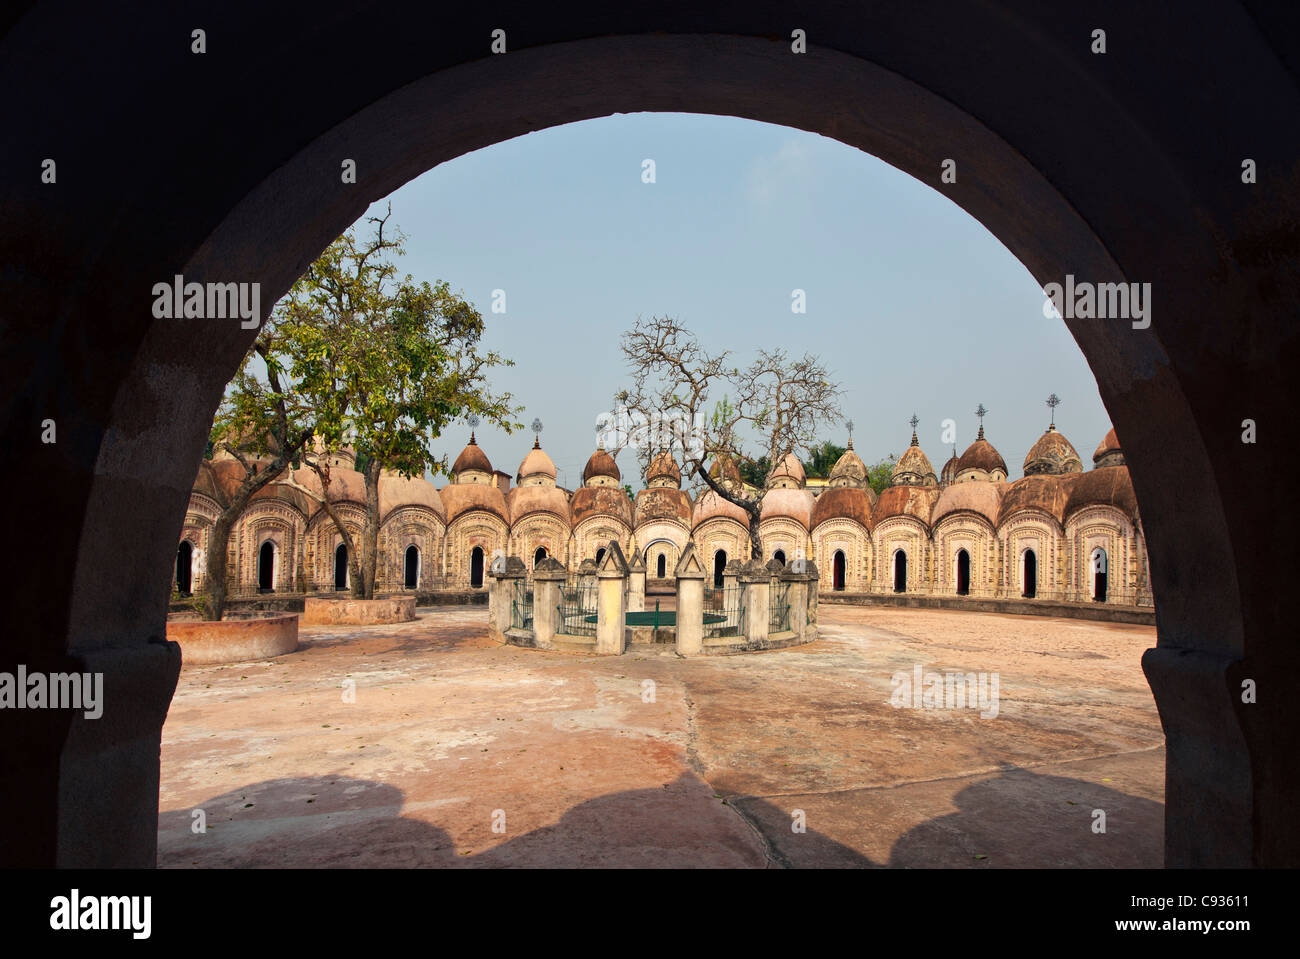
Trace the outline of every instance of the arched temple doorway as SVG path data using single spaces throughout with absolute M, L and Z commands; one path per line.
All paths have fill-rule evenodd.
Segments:
M 846 564 L 845 555 L 842 550 L 837 550 L 834 554 L 832 565 L 832 582 L 833 590 L 837 591 L 841 591 L 845 589 L 845 574 Z
M 968 551 L 960 548 L 956 557 L 956 591 L 958 595 L 968 595 L 970 591 L 970 557 Z
M 787 563 L 785 551 L 779 549 L 774 552 L 773 557 L 784 566 Z
M 667 574 L 666 567 L 666 555 L 662 553 L 658 556 L 656 569 L 657 571 L 657 578 L 665 578 Z
M 334 554 L 334 590 L 342 590 L 347 588 L 349 583 L 348 552 L 346 544 L 340 543 L 336 548 Z
M 193 548 L 191 543 L 187 540 L 182 540 L 177 550 L 175 582 L 178 593 L 182 595 L 190 595 L 192 590 L 192 570 Z
M 907 555 L 904 550 L 900 549 L 894 553 L 894 591 L 898 593 L 906 592 L 907 586 Z
M 544 546 L 540 546 L 534 551 L 533 562 L 533 567 L 535 570 L 539 562 L 548 556 L 548 549 Z
M 260 548 L 258 555 L 258 586 L 259 592 L 273 592 L 274 585 L 275 544 L 267 539 Z
M 405 589 L 412 590 L 416 589 L 419 584 L 420 562 L 420 549 L 413 544 L 407 547 L 404 557 L 404 571 L 403 584 Z
M 721 589 L 723 585 L 724 570 L 728 561 L 727 553 L 723 550 L 717 550 L 714 555 L 713 568 L 713 584 L 715 589 Z
M 1097 602 L 1103 603 L 1107 602 L 1108 576 L 1108 559 L 1106 551 L 1102 548 L 1098 548 L 1093 551 L 1090 562 L 1092 599 Z
M 1036 597 L 1037 575 L 1037 560 L 1035 551 L 1027 548 L 1024 553 L 1022 572 L 1022 597 L 1031 598 Z
M 470 556 L 470 586 L 473 588 L 479 588 L 483 586 L 484 578 L 484 553 L 483 548 L 479 546 L 475 546 L 471 551 Z

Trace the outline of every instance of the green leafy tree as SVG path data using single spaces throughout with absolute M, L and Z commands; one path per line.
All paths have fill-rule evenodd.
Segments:
M 228 385 L 211 427 L 205 458 L 210 460 L 215 453 L 229 454 L 243 466 L 242 477 L 233 489 L 214 484 L 220 512 L 210 533 L 202 602 L 196 606 L 207 620 L 221 620 L 228 594 L 227 560 L 231 531 L 253 496 L 282 475 L 296 461 L 313 435 L 315 423 L 312 407 L 303 394 L 301 380 L 289 366 L 297 347 L 295 326 L 283 322 L 283 315 L 274 315 L 263 326 L 251 350 Z
M 763 455 L 751 460 L 744 460 L 739 463 L 738 468 L 744 484 L 750 487 L 757 488 L 763 487 L 771 470 L 771 461 L 768 455 Z
M 846 451 L 846 447 L 841 447 L 830 441 L 825 441 L 810 448 L 810 460 L 804 463 L 806 476 L 820 478 L 828 478 L 831 471 L 840 458 Z
M 519 411 L 508 392 L 496 396 L 489 390 L 488 372 L 495 367 L 514 365 L 494 351 L 480 352 L 484 323 L 480 312 L 442 281 L 434 285 L 399 276 L 393 257 L 402 255 L 404 238 L 397 230 L 383 235 L 391 212 L 370 219 L 375 237 L 361 245 L 351 229 L 329 246 L 292 291 L 286 308 L 295 323 L 321 332 L 319 339 L 301 352 L 299 361 L 316 419 L 317 442 L 305 461 L 321 477 L 327 510 L 347 548 L 353 595 L 373 599 L 378 568 L 379 488 L 384 471 L 410 476 L 449 472 L 446 456 L 435 456 L 430 447 L 450 421 L 476 415 L 510 432 L 522 426 L 511 418 Z M 329 495 L 336 452 L 349 447 L 356 451 L 356 467 L 365 480 L 365 514 L 359 538 L 352 534 Z
M 892 454 L 867 468 L 867 482 L 877 495 L 881 494 L 890 484 L 892 473 L 896 460 L 895 455 Z

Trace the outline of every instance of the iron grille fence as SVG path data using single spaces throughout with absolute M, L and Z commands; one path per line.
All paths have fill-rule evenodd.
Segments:
M 712 638 L 738 636 L 743 634 L 744 609 L 742 587 L 736 586 L 706 589 L 704 595 L 704 636 Z
M 519 629 L 529 629 L 533 627 L 534 613 L 534 594 L 528 583 L 522 579 L 516 579 L 512 588 L 512 627 Z
M 562 599 L 558 609 L 558 631 L 564 634 L 573 635 L 595 636 L 597 629 L 597 588 L 593 586 L 584 587 L 577 585 L 570 587 L 566 585 L 562 592 Z
M 777 581 L 773 586 L 771 592 L 771 602 L 769 608 L 769 620 L 768 629 L 769 633 L 785 631 L 790 628 L 790 607 L 788 601 L 789 582 Z

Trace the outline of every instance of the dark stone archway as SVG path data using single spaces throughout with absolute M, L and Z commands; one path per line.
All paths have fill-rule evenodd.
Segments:
M 558 123 L 636 110 L 732 114 L 822 133 L 868 151 L 939 189 L 981 221 L 1044 283 L 1074 277 L 1153 284 L 1153 324 L 1137 331 L 1126 321 L 1070 320 L 1127 454 L 1148 537 L 1160 643 L 1143 658 L 1167 732 L 1167 854 L 1170 865 L 1300 864 L 1300 832 L 1289 807 L 1297 785 L 1297 650 L 1280 603 L 1294 567 L 1279 531 L 1297 526 L 1284 431 L 1297 361 L 1297 209 L 1300 205 L 1300 128 L 1281 119 L 1300 115 L 1300 25 L 1293 10 L 1229 0 L 1109 10 L 1106 55 L 1089 52 L 1094 14 L 1043 10 L 1032 2 L 824 5 L 791 13 L 767 0 L 712 6 L 669 0 L 648 7 L 611 5 L 572 22 L 545 5 L 501 2 L 490 13 L 403 1 L 378 9 L 323 0 L 259 7 L 258 17 L 154 8 L 144 17 L 77 1 L 19 5 L 0 20 L 0 86 L 25 93 L 5 99 L 0 294 L 5 324 L 3 437 L 23 495 L 38 489 L 41 507 L 16 516 L 12 539 L 48 543 L 47 563 L 11 571 L 9 590 L 24 598 L 4 635 L 2 668 L 102 670 L 112 723 L 39 710 L 1 714 L 0 813 L 14 838 L 2 853 L 8 864 L 151 865 L 154 859 L 160 730 L 179 669 L 179 649 L 165 642 L 164 618 L 179 529 L 213 409 L 253 334 L 230 320 L 157 320 L 151 315 L 152 285 L 182 273 L 188 281 L 260 282 L 264 311 L 333 237 L 376 200 L 433 165 L 479 147 Z M 505 27 L 511 53 L 489 54 L 490 31 Z M 790 52 L 792 28 L 807 30 L 809 53 Z M 340 183 L 341 160 L 356 159 L 358 184 Z M 190 53 L 190 32 L 206 29 L 208 53 Z M 1242 444 L 1242 420 L 1258 422 L 1259 443 Z M 1258 683 L 1258 704 L 1241 703 L 1242 680 Z M 943 160 L 956 160 L 957 183 L 939 182 Z M 1241 183 L 1245 158 L 1258 164 L 1259 183 Z M 57 182 L 41 183 L 43 159 L 57 161 Z M 57 443 L 41 443 L 43 420 L 57 423 Z

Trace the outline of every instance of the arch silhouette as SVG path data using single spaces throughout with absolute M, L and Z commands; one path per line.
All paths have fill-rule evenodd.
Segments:
M 274 576 L 275 546 L 272 541 L 266 540 L 260 547 L 258 553 L 258 587 L 260 592 L 271 592 L 274 588 Z
M 334 570 L 333 581 L 335 590 L 342 590 L 347 588 L 349 584 L 349 563 L 348 550 L 346 544 L 340 542 L 334 550 Z
M 404 556 L 404 568 L 403 585 L 405 589 L 412 590 L 417 588 L 419 583 L 421 556 L 419 548 L 412 544 L 407 547 Z
M 1260 283 L 1296 266 L 1257 253 L 1294 229 L 1300 130 L 1275 118 L 1300 114 L 1300 32 L 1289 7 L 1195 0 L 1172 10 L 1137 4 L 1109 16 L 1112 36 L 1179 36 L 1179 43 L 1145 45 L 1118 80 L 1051 11 L 1013 3 L 942 4 L 942 16 L 901 8 L 866 22 L 850 6 L 810 10 L 808 53 L 792 54 L 784 9 L 767 0 L 709 11 L 675 0 L 648 9 L 615 7 L 574 25 L 537 5 L 506 3 L 512 49 L 493 57 L 473 15 L 400 2 L 376 10 L 321 0 L 309 26 L 290 9 L 242 20 L 235 11 L 212 11 L 205 27 L 242 54 L 239 67 L 215 62 L 197 76 L 189 61 L 151 56 L 189 31 L 180 12 L 128 24 L 104 19 L 92 4 L 30 5 L 6 19 L 0 70 L 13 86 L 27 74 L 26 49 L 78 50 L 77 60 L 57 64 L 60 82 L 11 104 L 3 210 L 12 229 L 0 291 L 13 310 L 4 373 L 14 389 L 3 427 L 14 448 L 41 451 L 29 425 L 59 415 L 58 456 L 30 455 L 47 509 L 18 519 L 13 537 L 47 543 L 55 568 L 18 570 L 10 589 L 32 599 L 12 627 L 7 653 L 72 654 L 109 675 L 149 677 L 119 716 L 115 743 L 53 724 L 47 739 L 62 757 L 0 795 L 48 797 L 34 822 L 16 798 L 1 800 L 7 821 L 33 822 L 6 856 L 17 863 L 149 865 L 153 859 L 157 780 L 138 771 L 155 767 L 159 729 L 181 665 L 177 648 L 148 641 L 164 624 L 168 570 L 213 409 L 256 332 L 236 324 L 154 319 L 145 294 L 161 279 L 258 282 L 265 308 L 370 204 L 433 165 L 483 146 L 560 123 L 638 110 L 730 114 L 810 130 L 870 152 L 941 190 L 989 229 L 1044 285 L 1069 275 L 1095 282 L 1150 282 L 1157 292 L 1152 325 L 1066 318 L 1124 446 L 1148 539 L 1152 587 L 1159 604 L 1159 644 L 1142 658 L 1168 735 L 1167 858 L 1170 865 L 1300 864 L 1300 830 L 1289 809 L 1300 779 L 1276 732 L 1300 727 L 1300 696 L 1243 706 L 1233 693 L 1243 675 L 1292 683 L 1300 668 L 1283 604 L 1292 565 L 1286 542 L 1257 536 L 1258 529 L 1296 527 L 1300 504 L 1255 493 L 1258 475 L 1285 476 L 1289 449 L 1241 442 L 1241 417 L 1283 407 L 1292 396 L 1287 371 L 1300 366 L 1288 284 Z M 97 160 L 95 181 L 43 186 L 30 169 L 49 143 Z M 169 142 L 169 162 L 159 167 L 151 117 L 185 115 L 195 102 L 211 104 L 192 136 Z M 273 88 L 245 64 L 275 60 L 295 65 Z M 1250 154 L 1273 177 L 1243 188 L 1238 166 Z M 357 160 L 358 183 L 340 184 L 340 157 Z M 105 129 L 124 132 L 117 150 L 96 150 Z M 157 521 L 136 525 L 139 502 L 155 504 Z M 155 63 L 153 71 L 118 71 L 122 60 Z M 1233 83 L 1208 83 L 1231 57 Z M 955 161 L 956 182 L 938 180 L 945 159 Z M 1223 383 L 1234 384 L 1233 410 L 1221 405 Z M 57 530 L 43 520 L 49 514 L 71 517 Z
M 177 549 L 176 568 L 176 587 L 178 592 L 183 595 L 190 595 L 192 583 L 192 566 L 193 548 L 191 543 L 187 540 L 182 540 Z

